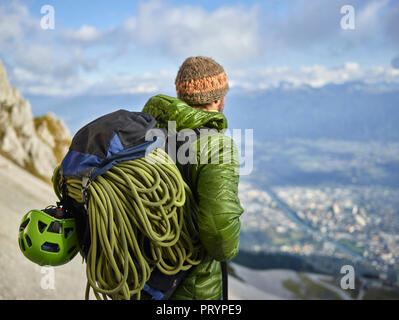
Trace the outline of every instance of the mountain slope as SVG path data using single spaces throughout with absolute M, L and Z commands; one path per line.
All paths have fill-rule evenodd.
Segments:
M 19 249 L 17 239 L 20 221 L 24 214 L 33 208 L 40 209 L 55 202 L 55 196 L 50 185 L 35 177 L 0 155 L 0 242 L 1 246 L 0 255 L 0 299 L 84 299 L 85 285 L 86 285 L 85 266 L 81 264 L 81 259 L 79 255 L 71 262 L 63 266 L 54 268 L 54 284 L 56 289 L 42 289 L 41 283 L 46 287 L 46 280 L 49 275 L 47 269 L 43 269 L 26 259 Z
M 0 203 L 0 243 L 2 250 L 0 250 L 0 299 L 29 299 L 33 300 L 42 299 L 84 299 L 86 280 L 85 270 L 87 265 L 81 263 L 81 259 L 79 255 L 66 265 L 54 268 L 55 282 L 55 289 L 42 289 L 41 282 L 45 281 L 46 271 L 25 258 L 18 247 L 17 237 L 20 221 L 25 213 L 34 208 L 39 209 L 43 208 L 57 200 L 50 185 L 32 175 L 4 157 L 0 156 Z M 278 299 L 280 298 L 256 288 L 248 283 L 244 283 L 230 276 L 230 299 Z
M 306 273 L 283 269 L 254 270 L 232 263 L 232 267 L 235 273 L 244 281 L 243 286 L 246 290 L 242 291 L 237 291 L 234 282 L 232 291 L 241 294 L 241 296 L 248 296 L 248 299 L 296 300 L 300 299 L 311 300 L 325 299 L 330 300 L 347 300 L 351 299 L 349 293 L 334 285 L 334 280 L 332 276 L 323 275 L 314 273 Z

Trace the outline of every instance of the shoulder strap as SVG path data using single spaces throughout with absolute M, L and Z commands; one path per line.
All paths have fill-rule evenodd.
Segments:
M 227 267 L 227 263 L 228 262 L 225 261 L 221 262 L 222 280 L 222 290 L 223 300 L 228 300 L 228 276 Z
M 198 127 L 193 129 L 194 133 L 194 137 L 190 136 L 189 139 L 193 142 L 197 140 L 201 136 L 205 136 L 210 134 L 213 133 L 212 129 L 207 127 L 201 126 L 203 127 Z M 192 187 L 192 180 L 191 176 L 190 163 L 187 163 L 182 165 L 182 174 L 183 178 L 190 188 L 195 193 Z M 182 145 L 187 142 L 187 139 L 183 141 L 177 141 L 176 146 L 176 153 Z

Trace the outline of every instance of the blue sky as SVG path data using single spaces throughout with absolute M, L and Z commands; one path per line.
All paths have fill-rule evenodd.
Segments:
M 211 56 L 223 65 L 227 71 L 232 87 L 247 90 L 261 90 L 278 87 L 287 83 L 294 87 L 305 85 L 320 87 L 330 83 L 342 83 L 350 81 L 385 84 L 397 87 L 399 81 L 399 47 L 399 0 L 323 0 L 217 1 L 192 1 L 164 0 L 136 1 L 18 0 L 12 1 L 6 0 L 0 3 L 0 58 L 6 66 L 11 83 L 26 94 L 60 96 L 173 92 L 173 82 L 177 69 L 187 56 L 196 55 Z M 343 30 L 340 25 L 341 16 L 340 9 L 343 5 L 352 5 L 355 10 L 355 30 Z M 55 12 L 55 30 L 43 30 L 39 25 L 43 15 L 39 12 L 43 5 L 53 5 Z

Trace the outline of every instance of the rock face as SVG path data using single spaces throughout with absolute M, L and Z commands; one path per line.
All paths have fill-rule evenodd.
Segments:
M 0 60 L 0 153 L 28 171 L 46 180 L 50 178 L 55 167 L 62 159 L 67 151 L 71 140 L 70 133 L 63 123 L 52 114 L 48 114 L 44 116 L 34 119 L 29 102 L 25 100 L 17 90 L 9 85 L 5 69 Z

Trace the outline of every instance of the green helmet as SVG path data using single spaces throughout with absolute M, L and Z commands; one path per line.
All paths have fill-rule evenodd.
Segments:
M 49 208 L 42 210 L 31 210 L 24 216 L 20 225 L 18 238 L 19 246 L 23 254 L 31 261 L 42 266 L 46 265 L 55 266 L 61 265 L 67 263 L 76 255 L 79 250 L 76 228 L 74 219 L 68 218 L 63 218 L 57 215 L 57 212 L 62 214 L 65 212 L 60 208 Z

